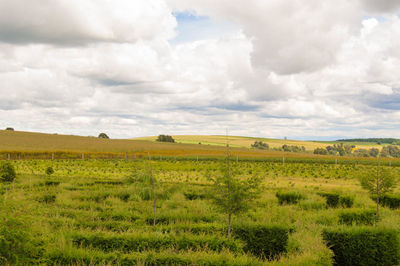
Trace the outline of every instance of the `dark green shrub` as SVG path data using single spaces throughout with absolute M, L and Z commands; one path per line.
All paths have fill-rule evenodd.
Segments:
M 42 255 L 43 251 L 41 247 L 41 242 L 36 239 L 33 235 L 27 221 L 19 218 L 12 217 L 9 215 L 0 216 L 0 265 L 36 265 Z
M 126 192 L 122 192 L 116 195 L 116 196 L 120 199 L 125 202 L 129 202 L 128 201 L 130 197 L 130 193 Z
M 375 219 L 376 211 L 374 210 L 351 210 L 347 211 L 344 211 L 339 214 L 339 223 L 349 225 L 372 225 L 375 223 Z
M 37 200 L 38 202 L 45 203 L 54 203 L 56 200 L 56 195 L 52 194 L 47 194 L 40 196 Z
M 304 198 L 300 193 L 296 192 L 278 192 L 277 191 L 276 196 L 278 199 L 280 205 L 287 204 L 297 204 L 299 200 L 304 199 Z
M 45 186 L 57 186 L 61 183 L 59 181 L 47 180 L 45 182 Z
M 168 135 L 159 135 L 156 140 L 156 141 L 161 142 L 169 142 L 174 143 L 175 141 L 172 136 Z
M 186 191 L 188 192 L 184 192 L 184 195 L 187 200 L 205 199 L 205 195 L 194 191 Z
M 340 196 L 339 198 L 339 202 L 340 206 L 342 206 L 344 208 L 351 208 L 353 206 L 354 202 L 354 197 L 350 196 Z
M 4 162 L 0 164 L 0 181 L 5 182 L 13 182 L 16 177 L 16 174 L 14 166 L 9 162 Z
M 48 175 L 49 176 L 53 174 L 54 173 L 54 169 L 50 166 L 48 167 L 47 167 L 45 172 L 47 176 Z
M 133 236 L 125 235 L 121 236 L 113 235 L 90 234 L 80 235 L 73 235 L 73 242 L 75 246 L 91 247 L 108 252 L 112 252 L 118 250 L 125 252 L 152 250 L 156 250 L 158 251 L 164 249 L 174 248 L 178 250 L 190 250 L 203 249 L 215 251 L 221 251 L 225 249 L 228 249 L 233 252 L 242 252 L 242 244 L 236 240 L 216 236 L 198 235 L 194 236 L 186 235 L 175 236 L 171 235 L 162 235 L 158 234 L 152 235 L 131 235 Z
M 370 228 L 361 228 L 353 227 L 346 229 L 336 229 L 324 230 L 323 234 L 323 238 L 326 242 L 328 246 L 334 253 L 334 260 L 337 265 L 398 265 L 400 257 L 399 252 L 400 248 L 398 234 L 395 230 L 390 229 Z
M 400 208 L 400 195 L 391 195 L 387 194 L 380 197 L 380 205 L 391 208 L 392 209 L 396 209 Z M 376 196 L 372 197 L 371 197 L 376 203 Z
M 238 225 L 233 227 L 234 228 L 232 232 L 233 236 L 245 242 L 245 245 L 243 249 L 245 252 L 249 252 L 259 257 L 268 259 L 272 259 L 287 251 L 288 237 L 289 237 L 290 229 L 286 227 L 282 226 L 251 225 Z
M 336 193 L 320 193 L 319 195 L 326 198 L 326 201 L 327 207 L 331 207 L 334 208 L 338 207 L 339 203 L 339 201 L 340 195 Z

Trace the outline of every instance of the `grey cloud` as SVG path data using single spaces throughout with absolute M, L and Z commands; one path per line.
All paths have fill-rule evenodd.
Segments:
M 385 12 L 389 12 L 392 13 L 398 11 L 400 8 L 400 2 L 397 0 L 361 0 L 365 6 L 368 12 L 369 11 L 375 13 Z

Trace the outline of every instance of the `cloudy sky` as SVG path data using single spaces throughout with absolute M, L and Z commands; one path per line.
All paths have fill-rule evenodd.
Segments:
M 114 138 L 124 138 L 163 134 L 224 134 L 227 127 L 231 135 L 239 135 L 302 139 L 333 139 L 345 137 L 400 137 L 400 0 L 340 0 L 332 1 L 310 0 L 145 0 L 0 0 L 0 128 L 11 126 L 17 130 L 86 135 L 95 135 L 104 131 Z

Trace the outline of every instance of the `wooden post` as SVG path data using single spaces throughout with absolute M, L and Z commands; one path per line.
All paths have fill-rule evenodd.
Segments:
M 199 159 L 198 154 L 197 156 L 197 162 Z
M 82 160 L 84 160 L 84 153 L 82 153 Z
M 52 153 L 52 160 L 54 160 L 54 153 Z
M 10 154 L 8 154 L 8 160 L 10 160 Z

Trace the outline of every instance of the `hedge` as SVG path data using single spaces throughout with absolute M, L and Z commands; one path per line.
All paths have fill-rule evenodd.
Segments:
M 278 192 L 277 191 L 276 196 L 278 199 L 280 205 L 287 204 L 297 204 L 299 200 L 300 200 L 304 198 L 300 193 L 296 192 Z
M 350 211 L 344 211 L 339 214 L 339 223 L 341 224 L 352 225 L 356 224 L 357 225 L 373 225 L 375 222 L 376 215 L 376 211 L 374 210 L 352 210 Z
M 323 231 L 323 238 L 326 242 L 328 246 L 334 253 L 334 260 L 337 265 L 398 265 L 400 257 L 399 256 L 399 242 L 398 233 L 394 230 L 390 229 L 376 228 L 352 227 L 351 228 L 331 229 L 327 229 Z
M 159 252 L 153 252 L 153 251 L 138 253 L 123 254 L 109 253 L 104 253 L 100 251 L 90 250 L 85 250 L 73 248 L 69 250 L 60 250 L 49 252 L 46 257 L 48 265 L 119 265 L 123 266 L 138 265 L 195 265 L 212 266 L 210 265 L 221 266 L 232 265 L 237 266 L 241 265 L 245 266 L 260 265 L 265 265 L 261 260 L 244 255 L 234 255 L 226 252 L 218 254 L 209 252 L 187 252 L 183 253 Z
M 250 225 L 239 225 L 234 227 L 233 228 L 232 233 L 234 237 L 238 238 L 245 242 L 245 246 L 243 248 L 245 252 L 249 252 L 256 256 L 268 259 L 272 259 L 287 251 L 288 238 L 291 231 L 289 228 L 282 226 Z
M 337 193 L 319 193 L 319 195 L 326 198 L 326 201 L 327 207 L 337 208 L 335 207 L 341 206 L 345 208 L 350 208 L 353 206 L 354 202 L 354 197 L 350 196 L 344 196 Z
M 152 250 L 159 250 L 173 248 L 180 250 L 190 250 L 205 249 L 215 251 L 220 251 L 227 248 L 233 252 L 242 252 L 242 243 L 236 240 L 213 236 L 201 235 L 192 236 L 188 235 L 175 236 L 159 234 L 145 235 L 115 235 L 93 234 L 87 234 L 83 235 L 79 234 L 72 235 L 73 242 L 75 246 L 91 247 L 108 252 L 119 250 L 125 252 Z
M 396 209 L 400 208 L 400 195 L 384 195 L 380 197 L 380 205 L 391 208 L 392 209 Z M 370 198 L 372 198 L 376 203 L 376 196 Z

